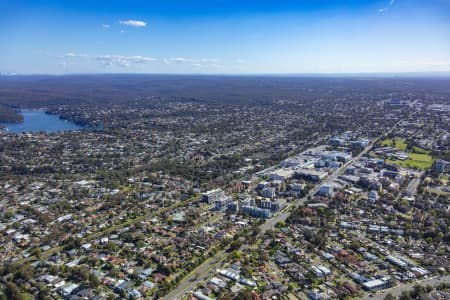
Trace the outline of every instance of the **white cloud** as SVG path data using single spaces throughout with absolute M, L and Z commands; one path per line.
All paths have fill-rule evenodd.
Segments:
M 156 58 L 138 55 L 132 56 L 121 55 L 115 54 L 93 55 L 73 53 L 71 52 L 65 54 L 59 57 L 66 59 L 62 64 L 67 65 L 75 59 L 77 58 L 97 61 L 104 66 L 109 66 L 130 67 L 131 65 L 142 64 L 153 62 L 158 62 L 170 65 L 178 65 L 178 64 L 195 67 L 219 68 L 223 67 L 220 60 L 215 58 L 187 58 L 183 57 L 165 58 Z
M 383 13 L 390 9 L 390 7 L 394 5 L 396 1 L 397 0 L 390 0 L 388 6 L 384 7 L 385 8 L 381 8 L 377 11 L 380 13 Z
M 70 62 L 62 61 L 64 62 L 59 62 L 58 65 L 64 67 L 65 67 L 69 65 L 74 65 L 78 64 L 74 62 Z
M 89 56 L 86 54 L 79 54 L 70 52 L 65 54 L 61 57 L 64 58 L 85 58 Z
M 202 66 L 207 65 L 218 64 L 219 60 L 218 59 L 210 58 L 205 58 L 197 59 L 189 58 L 178 57 L 174 58 L 168 58 L 162 59 L 163 62 L 167 64 L 176 63 L 184 63 L 191 64 L 195 66 Z
M 184 63 L 189 62 L 193 62 L 193 60 L 191 59 L 179 57 L 177 58 L 171 58 L 170 57 L 169 62 Z
M 102 27 L 107 29 L 111 27 L 110 26 L 109 24 L 102 24 Z
M 147 23 L 143 21 L 135 20 L 127 20 L 125 21 L 120 21 L 118 22 L 122 25 L 136 27 L 146 27 Z
M 105 66 L 114 66 L 127 67 L 131 65 L 132 64 L 138 64 L 152 62 L 157 60 L 157 59 L 149 57 L 141 56 L 134 56 L 112 55 L 100 55 L 95 57 L 95 59 Z

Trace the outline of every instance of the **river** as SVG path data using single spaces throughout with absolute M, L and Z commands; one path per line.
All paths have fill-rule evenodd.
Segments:
M 35 109 L 31 110 L 21 110 L 20 113 L 24 118 L 23 123 L 0 123 L 9 133 L 36 132 L 49 132 L 67 131 L 80 130 L 84 127 L 69 121 L 61 119 L 58 115 L 54 115 L 46 113 L 45 110 L 39 109 Z

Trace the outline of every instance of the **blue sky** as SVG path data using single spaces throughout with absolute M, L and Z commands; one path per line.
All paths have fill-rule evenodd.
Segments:
M 219 73 L 223 74 L 282 73 L 348 73 L 371 72 L 423 72 L 450 71 L 450 0 L 333 0 L 285 1 L 281 0 L 237 1 L 211 0 L 111 1 L 83 0 L 74 1 L 52 0 L 0 0 L 0 73 L 41 73 L 59 74 L 82 73 Z

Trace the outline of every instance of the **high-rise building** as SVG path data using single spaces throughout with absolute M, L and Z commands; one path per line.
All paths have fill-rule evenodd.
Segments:
M 216 190 L 211 190 L 206 192 L 202 194 L 202 201 L 206 203 L 214 203 L 216 199 L 217 200 L 226 197 L 224 191 L 223 191 L 220 189 L 214 189 Z
M 435 164 L 435 168 L 439 173 L 443 173 L 445 170 L 447 162 L 443 160 L 439 160 L 441 159 L 437 160 L 436 160 Z

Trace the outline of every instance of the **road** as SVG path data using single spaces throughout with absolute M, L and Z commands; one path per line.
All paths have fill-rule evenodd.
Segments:
M 192 290 L 198 285 L 203 282 L 205 282 L 205 278 L 211 278 L 215 274 L 216 270 L 223 262 L 227 258 L 227 254 L 225 250 L 221 250 L 212 257 L 208 259 L 195 269 L 182 280 L 175 289 L 168 294 L 162 299 L 173 300 L 177 300 L 182 298 L 186 294 Z
M 368 294 L 361 298 L 363 300 L 383 300 L 388 294 L 392 294 L 394 297 L 398 297 L 404 291 L 412 290 L 414 286 L 418 284 L 424 286 L 430 285 L 432 286 L 436 286 L 442 283 L 450 283 L 450 275 L 440 277 L 432 277 L 425 279 L 406 284 L 402 284 L 399 286 L 394 287 L 384 290 L 378 292 L 373 295 Z
M 168 207 L 164 207 L 159 209 L 155 211 L 149 211 L 144 214 L 133 219 L 130 219 L 124 222 L 107 228 L 90 234 L 80 239 L 80 243 L 85 243 L 101 237 L 111 233 L 116 230 L 118 230 L 151 218 L 162 214 L 166 212 L 189 204 L 200 200 L 200 196 L 196 195 L 182 202 L 176 203 Z M 20 264 L 38 259 L 42 260 L 50 257 L 50 256 L 63 250 L 65 246 L 58 246 L 42 252 L 38 258 L 34 256 L 30 256 L 26 258 L 19 259 L 14 262 Z
M 419 174 L 419 176 L 415 178 L 413 178 L 406 188 L 406 192 L 408 196 L 414 196 L 416 194 L 418 186 L 419 186 L 420 182 L 420 178 L 421 174 Z
M 200 283 L 205 281 L 205 277 L 209 278 L 214 274 L 215 270 L 219 268 L 227 257 L 227 253 L 224 251 L 220 251 L 211 258 L 207 260 L 184 278 L 178 285 L 178 286 L 163 298 L 167 300 L 179 299 L 192 290 Z M 306 202 L 309 196 L 315 195 L 318 191 L 321 185 L 319 184 L 312 188 L 306 196 L 292 203 L 280 213 L 267 220 L 260 227 L 261 231 L 260 235 L 262 235 L 268 230 L 275 227 L 276 224 L 281 221 L 285 221 L 289 216 L 291 211 Z M 378 140 L 385 136 L 384 134 L 373 140 L 362 152 L 361 152 L 343 165 L 333 173 L 326 178 L 322 184 L 331 182 L 341 175 L 344 170 L 354 162 L 358 160 L 369 151 Z M 391 133 L 395 126 L 390 130 L 386 134 Z
M 268 220 L 260 226 L 262 234 L 269 229 L 273 228 L 278 222 L 283 221 L 284 223 L 289 216 L 292 209 L 304 204 L 307 200 L 309 196 L 314 196 L 319 190 L 321 185 L 325 184 L 330 183 L 335 180 L 339 176 L 340 176 L 345 169 L 356 161 L 357 161 L 370 150 L 373 146 L 382 136 L 381 136 L 371 142 L 364 150 L 343 165 L 333 173 L 326 178 L 322 184 L 317 185 L 304 197 L 291 204 L 290 206 L 281 213 Z

